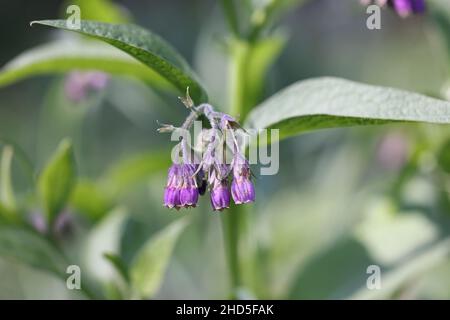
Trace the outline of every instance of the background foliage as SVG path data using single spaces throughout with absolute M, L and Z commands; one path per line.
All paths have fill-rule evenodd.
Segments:
M 5 3 L 0 15 L 1 62 L 0 89 L 0 135 L 2 150 L 0 177 L 0 298 L 230 298 L 229 277 L 233 278 L 231 298 L 450 298 L 450 271 L 449 131 L 446 125 L 420 124 L 414 121 L 449 123 L 448 84 L 449 59 L 448 4 L 435 0 L 428 15 L 402 19 L 384 10 L 381 31 L 368 31 L 365 27 L 365 9 L 353 0 L 272 1 L 266 6 L 264 1 L 219 1 L 116 1 L 76 1 L 82 9 L 82 18 L 108 22 L 133 22 L 152 31 L 151 35 L 139 28 L 83 25 L 81 32 L 103 38 L 120 49 L 71 33 L 28 24 L 33 20 L 63 17 L 66 3 L 59 1 L 17 1 Z M 257 180 L 257 203 L 225 217 L 240 216 L 239 230 L 222 227 L 220 214 L 213 214 L 206 199 L 197 209 L 181 213 L 165 210 L 161 204 L 166 171 L 170 161 L 168 138 L 156 134 L 157 121 L 180 123 L 186 112 L 175 97 L 188 84 L 195 100 L 208 100 L 220 109 L 230 110 L 250 126 L 281 127 L 283 140 L 280 145 L 280 173 L 275 176 L 260 176 Z M 81 103 L 70 102 L 64 94 L 65 76 L 75 66 L 83 70 L 100 69 L 113 75 L 105 91 L 93 93 Z M 69 291 L 65 286 L 66 266 L 73 263 L 81 266 L 83 291 Z M 378 264 L 382 270 L 382 290 L 366 290 L 367 265 Z M 370 86 L 333 78 L 306 80 L 267 100 L 271 95 L 300 80 L 325 76 L 351 79 Z M 240 235 L 234 252 L 222 242 L 235 234 Z M 297 133 L 324 128 L 334 128 L 294 137 Z M 41 223 L 52 229 L 42 235 L 37 227 Z M 383 123 L 383 126 L 336 127 Z M 61 22 L 46 22 L 40 23 L 62 27 Z M 225 259 L 238 255 L 228 266 Z M 122 36 L 124 31 L 138 38 Z

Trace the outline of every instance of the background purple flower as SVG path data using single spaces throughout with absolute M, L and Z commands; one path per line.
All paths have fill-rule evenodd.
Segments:
M 65 81 L 65 87 L 64 87 L 67 98 L 75 102 L 79 102 L 85 99 L 91 90 L 98 91 L 103 89 L 107 86 L 109 79 L 109 75 L 102 72 L 94 71 L 72 71 L 67 77 Z

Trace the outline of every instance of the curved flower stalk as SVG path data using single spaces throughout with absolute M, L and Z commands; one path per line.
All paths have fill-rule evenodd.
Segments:
M 419 14 L 424 13 L 426 9 L 426 5 L 425 0 L 360 0 L 365 5 L 375 4 L 382 7 L 388 5 L 396 11 L 399 16 L 404 17 L 410 16 L 412 14 Z
M 231 199 L 237 204 L 243 204 L 255 201 L 255 192 L 251 177 L 251 173 L 249 163 L 240 149 L 235 135 L 240 126 L 234 118 L 227 114 L 216 112 L 212 106 L 208 104 L 194 105 L 187 93 L 187 97 L 180 100 L 192 111 L 180 129 L 170 125 L 164 125 L 157 131 L 162 132 L 172 132 L 178 129 L 189 130 L 197 118 L 202 115 L 207 118 L 211 127 L 210 129 L 202 129 L 200 155 L 189 148 L 184 134 L 180 135 L 180 141 L 176 148 L 179 159 L 169 168 L 167 183 L 164 194 L 164 206 L 175 209 L 196 207 L 199 197 L 209 189 L 211 205 L 214 211 L 221 211 L 230 207 Z M 226 162 L 228 153 L 232 154 L 230 163 Z

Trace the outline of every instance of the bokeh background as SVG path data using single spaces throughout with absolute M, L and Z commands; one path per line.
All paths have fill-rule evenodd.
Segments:
M 447 239 L 450 235 L 449 164 L 444 161 L 449 129 L 445 126 L 397 124 L 391 125 L 325 130 L 288 139 L 280 143 L 280 170 L 277 175 L 257 177 L 257 202 L 247 209 L 241 262 L 248 286 L 242 290 L 243 297 L 301 299 L 357 298 L 381 299 L 450 299 L 450 264 Z M 0 89 L 0 138 L 20 147 L 28 160 L 13 162 L 14 187 L 21 200 L 26 201 L 30 186 L 25 172 L 29 163 L 32 171 L 38 172 L 64 137 L 71 137 L 74 143 L 78 177 L 98 181 L 116 164 L 142 155 L 169 163 L 171 143 L 169 136 L 157 134 L 158 122 L 180 123 L 186 115 L 184 107 L 173 97 L 159 93 L 134 80 L 112 77 L 105 90 L 94 92 L 82 103 L 71 103 L 64 94 L 65 75 L 35 77 Z M 287 45 L 268 75 L 264 93 L 267 97 L 293 82 L 310 77 L 335 76 L 377 85 L 390 86 L 445 98 L 449 58 L 442 36 L 429 17 L 421 16 L 402 19 L 389 10 L 382 10 L 382 30 L 367 30 L 365 8 L 353 0 L 314 0 L 289 11 L 281 20 L 279 28 L 288 38 Z M 94 222 L 86 218 L 76 206 L 68 207 L 70 222 L 59 242 L 82 267 L 83 275 L 101 282 L 104 289 L 116 276 L 111 267 L 102 257 L 102 251 L 116 251 L 127 263 L 148 238 L 181 215 L 190 215 L 192 219 L 176 246 L 156 299 L 210 299 L 227 297 L 229 288 L 220 216 L 226 213 L 212 213 L 207 199 L 202 199 L 198 208 L 184 212 L 169 211 L 161 206 L 166 170 L 158 167 L 123 187 L 114 199 L 114 207 Z M 181 52 L 200 75 L 215 105 L 223 109 L 227 104 L 227 59 L 223 44 L 228 32 L 217 1 L 203 0 L 119 1 L 136 23 L 157 33 Z M 23 51 L 51 40 L 72 35 L 29 24 L 32 20 L 61 17 L 65 3 L 61 1 L 2 0 L 0 14 L 0 66 L 5 64 Z M 84 299 L 81 293 L 67 289 L 64 281 L 49 273 L 7 257 L 0 257 L 0 299 Z M 382 290 L 367 290 L 367 266 L 380 265 L 382 273 Z

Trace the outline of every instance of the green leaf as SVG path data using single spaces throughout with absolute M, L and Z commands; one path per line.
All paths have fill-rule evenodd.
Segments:
M 0 256 L 18 261 L 27 265 L 47 271 L 57 275 L 61 277 L 65 275 L 66 268 L 68 264 L 63 257 L 47 240 L 30 230 L 15 226 L 0 226 Z
M 80 70 L 98 70 L 113 74 L 133 77 L 141 80 L 151 86 L 166 91 L 176 91 L 172 84 L 153 70 L 145 67 L 144 65 L 118 49 L 102 43 L 98 43 L 90 41 L 59 41 L 40 46 L 26 51 L 11 61 L 0 70 L 0 86 L 4 86 L 29 77 L 39 75 L 61 73 L 68 72 L 75 69 Z
M 126 266 L 124 262 L 119 255 L 111 253 L 105 253 L 104 256 L 114 267 L 118 273 L 122 276 L 123 280 L 124 280 L 128 283 L 130 280 L 129 274 Z
M 422 274 L 427 274 L 429 270 L 435 267 L 441 263 L 447 261 L 450 253 L 450 238 L 447 237 L 432 244 L 423 250 L 419 250 L 419 252 L 408 260 L 389 270 L 382 275 L 382 285 L 381 290 L 369 290 L 364 286 L 346 298 L 353 299 L 361 299 L 365 300 L 382 299 L 390 299 L 395 294 L 397 290 L 401 290 L 403 285 L 413 283 L 417 283 L 417 278 Z
M 119 255 L 120 249 L 120 240 L 122 236 L 124 226 L 129 215 L 128 210 L 124 207 L 115 207 L 105 215 L 107 216 L 92 228 L 86 236 L 82 249 L 82 254 L 85 258 L 86 262 L 86 271 L 99 281 L 104 283 L 116 280 L 118 275 L 114 267 L 111 263 L 104 258 L 104 253 Z
M 159 288 L 161 284 L 171 255 L 176 242 L 179 236 L 186 226 L 189 220 L 184 219 L 179 219 L 149 239 L 138 253 L 131 265 L 130 270 L 131 282 L 133 290 L 141 297 L 146 298 L 151 298 Z
M 86 216 L 94 222 L 99 220 L 107 213 L 111 210 L 113 206 L 113 202 L 111 198 L 94 182 L 87 179 L 79 179 L 74 188 L 69 201 L 70 205 L 80 213 Z
M 393 122 L 421 122 L 441 124 L 450 124 L 450 103 L 414 93 L 396 89 L 369 85 L 336 78 L 318 78 L 298 82 L 276 94 L 261 104 L 250 113 L 246 123 L 246 128 L 275 128 L 280 129 L 280 138 L 286 138 L 303 132 L 326 128 L 381 124 Z
M 71 142 L 67 140 L 63 140 L 60 144 L 56 152 L 50 160 L 41 174 L 38 181 L 38 192 L 45 212 L 49 221 L 52 221 L 55 216 L 63 209 L 72 191 L 75 181 L 75 164 Z
M 12 212 L 16 208 L 15 202 L 15 198 L 11 178 L 11 167 L 13 155 L 13 148 L 10 146 L 5 146 L 2 154 L 0 166 L 0 201 L 6 209 Z
M 119 25 L 88 21 L 81 21 L 81 26 L 80 30 L 72 30 L 66 26 L 66 20 L 43 20 L 31 22 L 33 24 L 39 24 L 72 31 L 104 41 L 124 51 L 143 63 L 161 75 L 176 87 L 182 95 L 189 86 L 191 95 L 197 103 L 206 101 L 207 97 L 205 92 L 197 80 L 192 70 L 183 58 L 177 53 L 175 49 L 158 36 L 138 26 L 129 24 L 125 25 Z

